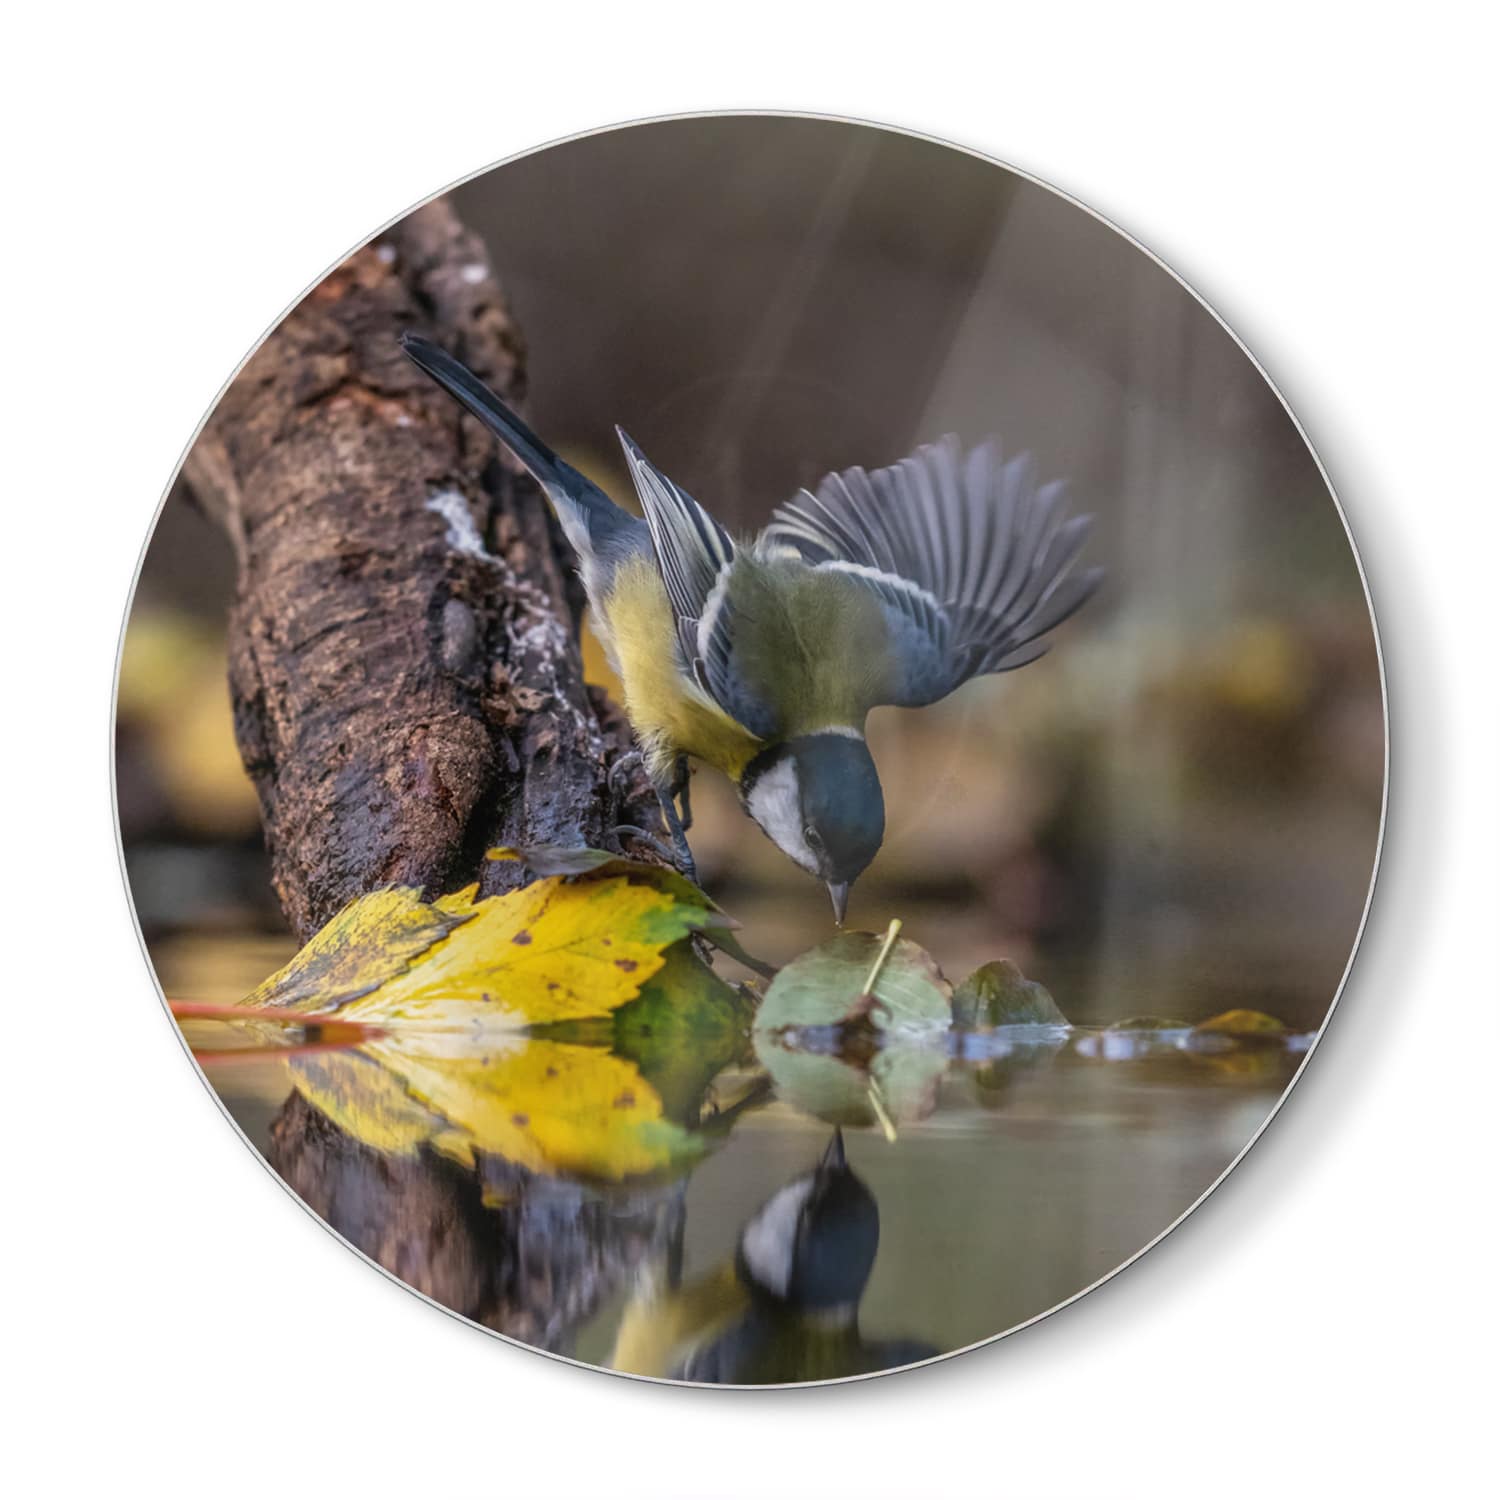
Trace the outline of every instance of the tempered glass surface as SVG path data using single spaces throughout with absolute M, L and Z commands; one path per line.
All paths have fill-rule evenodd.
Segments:
M 869 727 L 890 813 L 885 848 L 853 893 L 850 925 L 878 932 L 894 916 L 953 981 L 1002 956 L 1048 987 L 1073 1030 L 947 1038 L 926 1066 L 936 1093 L 907 1119 L 845 1123 L 847 1164 L 879 1208 L 878 1249 L 866 1282 L 836 1310 L 775 1307 L 746 1287 L 743 1232 L 776 1191 L 815 1168 L 838 1115 L 793 1098 L 746 1038 L 678 1112 L 712 1137 L 700 1160 L 643 1181 L 607 1184 L 495 1160 L 478 1172 L 430 1149 L 400 1160 L 348 1135 L 295 1093 L 287 1059 L 209 1063 L 209 1082 L 295 1191 L 381 1264 L 459 1312 L 537 1346 L 641 1373 L 746 1382 L 832 1378 L 967 1346 L 1045 1312 L 1126 1261 L 1193 1204 L 1260 1128 L 1327 1013 L 1349 958 L 1370 882 L 1380 821 L 1384 744 L 1378 661 L 1358 568 L 1319 468 L 1276 395 L 1211 314 L 1136 246 L 1068 201 L 995 165 L 926 141 L 828 121 L 726 118 L 658 123 L 572 141 L 479 176 L 451 195 L 461 216 L 482 233 L 529 349 L 529 416 L 554 445 L 618 496 L 630 492 L 612 438 L 618 422 L 732 530 L 755 530 L 778 502 L 835 467 L 886 464 L 948 431 L 1029 451 L 1097 520 L 1087 556 L 1109 569 L 1109 585 L 1040 662 L 917 712 L 878 710 Z M 234 572 L 227 543 L 180 495 L 171 496 L 147 557 L 126 635 L 118 747 L 119 801 L 129 881 L 157 975 L 168 996 L 237 1001 L 292 951 L 269 888 L 255 805 L 228 730 L 223 637 Z M 746 947 L 779 965 L 832 935 L 826 898 L 746 822 L 731 787 L 706 772 L 694 778 L 694 847 L 705 886 L 741 923 Z M 1282 1021 L 1276 1037 L 1213 1043 L 1188 1028 L 1237 1007 Z M 830 1253 L 857 1263 L 865 1244 L 854 1229 Z M 1169 1030 L 1105 1029 L 1143 1016 L 1170 1019 Z M 612 686 L 601 655 L 589 647 L 590 675 Z

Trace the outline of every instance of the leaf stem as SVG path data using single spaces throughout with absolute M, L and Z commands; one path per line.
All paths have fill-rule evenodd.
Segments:
M 283 1060 L 324 1052 L 347 1051 L 359 1045 L 362 1038 L 326 1038 L 286 1046 L 272 1045 L 217 1049 L 211 1048 L 193 1048 L 192 1053 L 195 1060 L 205 1067 Z
M 873 996 L 880 974 L 899 935 L 902 925 L 900 919 L 893 918 L 889 925 L 882 945 L 875 959 L 861 994 Z
M 888 1143 L 894 1144 L 897 1140 L 897 1131 L 894 1123 L 886 1109 L 878 1083 L 872 1077 L 867 1084 L 867 1092 L 870 1103 Z
M 325 1038 L 344 1037 L 345 1043 L 374 1038 L 383 1034 L 382 1028 L 363 1022 L 340 1019 L 336 1013 L 309 1013 L 270 1008 L 185 1001 L 168 1000 L 169 1009 L 176 1020 L 210 1020 L 277 1025 L 322 1033 Z

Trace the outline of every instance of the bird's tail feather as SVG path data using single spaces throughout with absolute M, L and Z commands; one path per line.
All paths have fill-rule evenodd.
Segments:
M 400 340 L 403 352 L 436 383 L 496 435 L 534 477 L 550 499 L 571 545 L 587 565 L 604 544 L 614 539 L 633 540 L 632 532 L 645 529 L 642 523 L 614 503 L 605 493 L 550 449 L 488 385 L 451 354 L 422 337 L 407 332 Z
M 501 399 L 487 384 L 447 351 L 417 335 L 406 333 L 400 339 L 402 351 L 436 383 L 492 431 L 545 488 L 558 482 L 560 460 Z

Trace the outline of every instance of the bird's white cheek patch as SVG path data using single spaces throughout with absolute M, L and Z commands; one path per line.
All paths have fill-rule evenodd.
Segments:
M 812 1185 L 811 1175 L 785 1185 L 765 1205 L 747 1227 L 742 1237 L 741 1249 L 747 1271 L 757 1284 L 778 1296 L 784 1296 L 789 1285 L 799 1217 Z
M 817 858 L 803 835 L 800 792 L 795 762 L 787 758 L 765 772 L 752 788 L 747 805 L 751 816 L 779 848 L 808 873 L 816 875 L 819 869 Z

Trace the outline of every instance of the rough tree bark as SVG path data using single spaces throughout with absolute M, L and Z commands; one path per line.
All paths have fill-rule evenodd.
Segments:
M 517 878 L 514 867 L 486 865 L 481 854 L 489 844 L 608 844 L 613 825 L 656 821 L 648 787 L 639 775 L 624 777 L 623 805 L 611 789 L 607 770 L 629 743 L 617 711 L 584 684 L 576 634 L 582 602 L 561 536 L 535 484 L 398 351 L 398 335 L 411 328 L 447 345 L 512 400 L 524 391 L 523 349 L 479 240 L 441 200 L 418 210 L 331 273 L 276 328 L 227 390 L 184 467 L 190 495 L 222 524 L 237 549 L 240 582 L 230 624 L 230 676 L 238 744 L 260 796 L 276 892 L 293 930 L 304 939 L 352 896 L 389 882 L 439 891 L 479 878 L 489 891 Z
M 411 328 L 449 347 L 512 400 L 523 394 L 523 350 L 479 240 L 440 201 L 418 210 L 325 278 L 272 333 L 227 390 L 185 465 L 189 497 L 224 526 L 240 569 L 228 640 L 236 738 L 260 798 L 276 893 L 293 931 L 304 940 L 350 898 L 387 883 L 416 884 L 431 895 L 477 880 L 488 893 L 523 877 L 516 866 L 483 860 L 491 844 L 611 844 L 614 825 L 656 823 L 655 801 L 642 773 L 608 774 L 631 740 L 617 709 L 583 682 L 577 627 L 583 603 L 563 540 L 537 487 L 399 353 L 398 335 Z M 469 1170 L 432 1156 L 392 1160 L 353 1139 L 293 1093 L 273 1124 L 268 1156 L 290 1185 L 335 1228 L 387 1268 L 456 1311 L 531 1343 L 563 1349 L 579 1323 L 643 1256 L 658 1255 L 681 1225 L 681 1186 L 620 1195 L 611 1203 L 494 1160 Z
M 604 1197 L 567 1181 L 543 1179 L 504 1162 L 486 1161 L 481 1173 L 432 1156 L 409 1162 L 389 1160 L 344 1133 L 298 1095 L 290 1097 L 272 1125 L 269 1155 L 277 1171 L 308 1205 L 351 1243 L 414 1288 L 462 1316 L 533 1346 L 570 1353 L 578 1329 L 639 1265 L 653 1265 L 680 1253 L 685 1198 L 680 1183 Z

